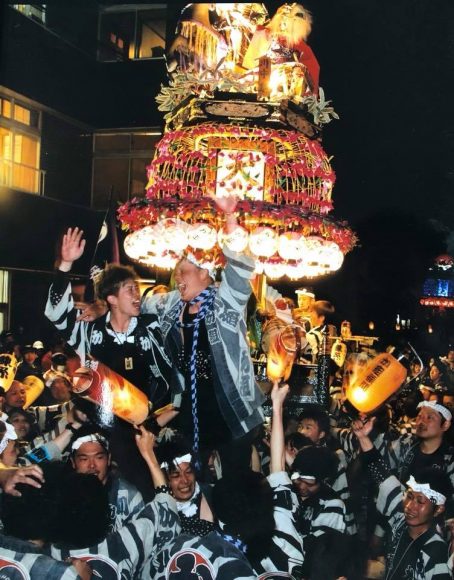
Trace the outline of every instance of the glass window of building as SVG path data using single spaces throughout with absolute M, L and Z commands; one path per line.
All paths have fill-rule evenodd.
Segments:
M 146 131 L 107 133 L 98 133 L 94 135 L 94 143 L 92 205 L 96 209 L 107 209 L 111 188 L 113 188 L 113 200 L 123 202 L 136 197 L 144 197 L 146 185 L 148 181 L 147 168 L 153 158 L 155 145 L 161 137 L 161 132 L 152 130 Z
M 0 98 L 0 116 L 10 119 L 11 117 L 11 101 L 9 100 L 4 98 Z
M 43 24 L 47 23 L 46 22 L 46 4 L 35 5 L 37 4 L 13 4 L 13 8 L 17 10 L 26 16 Z
M 17 189 L 31 193 L 42 193 L 42 173 L 40 169 L 40 110 L 27 106 L 13 96 L 5 96 L 1 95 L 0 103 L 0 185 Z
M 119 61 L 140 59 L 163 58 L 165 47 L 167 4 L 135 4 L 110 6 L 102 10 L 100 15 L 98 56 L 99 61 Z

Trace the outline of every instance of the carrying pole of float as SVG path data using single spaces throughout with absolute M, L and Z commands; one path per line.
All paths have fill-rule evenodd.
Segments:
M 326 327 L 323 333 L 323 337 L 317 359 L 317 380 L 314 394 L 319 405 L 320 405 L 328 411 L 330 399 L 329 394 L 330 356 L 329 341 L 328 330 Z

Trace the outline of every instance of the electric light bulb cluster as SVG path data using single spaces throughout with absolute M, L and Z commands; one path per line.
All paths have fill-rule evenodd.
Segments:
M 291 279 L 310 278 L 337 271 L 343 263 L 344 256 L 337 243 L 315 236 L 306 236 L 294 231 L 289 231 L 279 234 L 270 227 L 256 227 L 250 231 L 239 225 L 228 235 L 223 228 L 217 230 L 212 224 L 200 222 L 189 224 L 179 219 L 167 218 L 151 226 L 146 226 L 129 234 L 124 241 L 125 252 L 132 259 L 147 265 L 165 269 L 172 269 L 185 250 L 191 249 L 202 250 L 208 253 L 225 245 L 231 250 L 237 252 L 249 251 L 256 258 L 256 273 L 265 273 L 270 279 L 277 279 L 286 276 Z

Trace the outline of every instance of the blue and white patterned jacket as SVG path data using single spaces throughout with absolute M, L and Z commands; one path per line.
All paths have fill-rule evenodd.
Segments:
M 213 363 L 213 375 L 218 379 L 213 382 L 221 386 L 216 391 L 216 396 L 226 422 L 234 438 L 239 438 L 264 421 L 261 407 L 264 397 L 256 382 L 246 334 L 245 310 L 252 290 L 250 280 L 254 271 L 254 263 L 251 257 L 224 249 L 227 263 L 222 275 L 222 281 L 217 289 L 213 310 L 206 315 L 205 322 Z M 182 345 L 182 336 L 177 324 L 179 312 L 180 294 L 177 290 L 164 294 L 147 296 L 142 303 L 142 313 L 157 314 L 167 353 L 172 358 L 177 380 L 173 382 L 172 402 L 178 407 L 181 402 L 181 395 L 185 388 L 184 377 L 177 369 L 178 354 Z

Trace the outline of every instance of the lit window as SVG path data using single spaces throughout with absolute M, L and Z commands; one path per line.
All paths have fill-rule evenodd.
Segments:
M 0 99 L 0 115 L 6 118 L 11 118 L 11 103 L 9 100 L 5 99 L 1 98 L 3 99 Z
M 14 4 L 13 7 L 24 15 L 45 25 L 46 19 L 46 4 L 41 5 L 21 4 Z
M 102 11 L 100 15 L 100 31 L 98 53 L 98 57 L 101 61 L 145 59 L 163 57 L 165 49 L 167 11 L 164 4 L 155 5 L 145 4 L 139 8 L 125 11 L 123 7 L 111 6 Z
M 39 138 L 16 133 L 0 126 L 0 186 L 12 187 L 33 193 L 39 193 Z
M 23 107 L 19 105 L 15 104 L 14 107 L 14 118 L 15 120 L 24 124 L 29 125 L 31 124 L 31 121 L 30 110 Z

